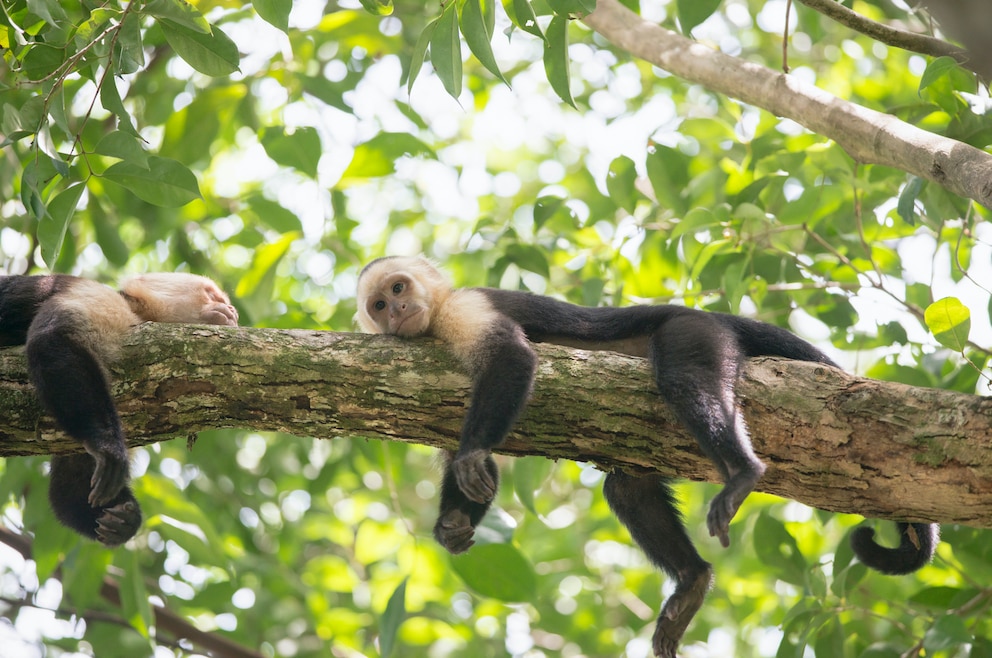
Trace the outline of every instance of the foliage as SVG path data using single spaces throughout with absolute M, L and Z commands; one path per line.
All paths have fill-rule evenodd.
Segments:
M 0 255 L 5 273 L 57 270 L 112 280 L 125 272 L 187 269 L 212 276 L 233 292 L 246 325 L 351 330 L 356 271 L 373 255 L 424 251 L 444 264 L 458 284 L 522 287 L 589 305 L 673 301 L 789 325 L 868 377 L 987 394 L 992 268 L 988 211 L 896 169 L 855 164 L 835 143 L 766 113 L 673 78 L 618 50 L 575 21 L 593 7 L 592 0 L 514 0 L 310 2 L 221 0 L 121 2 L 5 0 L 0 4 L 0 216 Z M 7 460 L 0 483 L 6 523 L 34 534 L 33 563 L 3 552 L 5 619 L 0 635 L 30 655 L 165 656 L 197 652 L 154 625 L 152 605 L 161 605 L 266 656 L 646 656 L 654 614 L 669 591 L 613 520 L 599 492 L 602 475 L 588 465 L 505 459 L 505 486 L 473 552 L 451 559 L 430 540 L 436 485 L 429 450 L 400 444 L 317 440 L 233 430 L 202 435 L 190 454 L 177 442 L 136 451 L 137 494 L 147 513 L 146 529 L 125 549 L 110 552 L 75 539 L 45 513 L 43 459 Z M 717 568 L 716 586 L 688 633 L 686 656 L 980 656 L 992 654 L 992 558 L 988 531 L 947 526 L 936 563 L 905 579 L 880 576 L 853 562 L 845 537 L 856 520 L 755 494 L 732 525 L 732 548 L 722 551 L 699 529 L 714 487 L 687 483 L 680 489 L 696 542 Z M 950 59 L 928 59 L 876 43 L 803 7 L 791 7 L 789 74 L 810 79 L 829 92 L 983 149 L 992 141 L 988 93 Z M 644 16 L 752 62 L 781 67 L 784 1 L 628 2 Z M 929 30 L 927 18 L 880 0 L 856 0 L 852 8 L 870 18 Z M 121 584 L 120 608 L 97 594 L 104 573 Z

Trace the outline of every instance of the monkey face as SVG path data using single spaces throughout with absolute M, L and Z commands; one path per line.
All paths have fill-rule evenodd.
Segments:
M 385 258 L 374 262 L 361 273 L 358 286 L 358 322 L 364 331 L 408 337 L 424 335 L 429 332 L 434 301 L 430 285 L 426 285 L 423 276 L 418 276 L 421 259 Z

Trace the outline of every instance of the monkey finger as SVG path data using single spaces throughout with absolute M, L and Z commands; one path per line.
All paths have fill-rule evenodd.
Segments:
M 127 480 L 127 463 L 123 464 L 105 455 L 94 455 L 96 463 L 90 484 L 91 490 L 87 502 L 93 507 L 103 507 L 117 496 L 126 484 Z
M 140 526 L 142 519 L 140 509 L 135 501 L 127 501 L 121 504 L 105 509 L 103 514 L 98 518 L 96 532 L 98 540 L 108 546 L 116 546 L 122 544 L 135 535 Z
M 208 324 L 227 326 L 237 326 L 238 322 L 238 314 L 236 309 L 232 306 L 226 303 L 214 303 L 206 306 L 201 310 L 200 319 L 204 322 Z

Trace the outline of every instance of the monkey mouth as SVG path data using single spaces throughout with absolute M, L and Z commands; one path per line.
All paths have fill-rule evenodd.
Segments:
M 423 309 L 419 309 L 401 319 L 394 329 L 394 335 L 405 337 L 414 337 L 419 335 L 423 329 L 418 325 L 420 324 L 417 320 L 423 313 Z

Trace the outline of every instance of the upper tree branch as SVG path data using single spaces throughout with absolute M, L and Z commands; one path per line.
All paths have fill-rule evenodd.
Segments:
M 841 24 L 882 43 L 910 51 L 935 57 L 950 56 L 963 66 L 977 72 L 971 63 L 969 54 L 962 48 L 937 38 L 891 27 L 867 18 L 844 6 L 835 0 L 795 0 L 798 2 L 824 15 Z
M 469 382 L 442 345 L 429 340 L 407 341 L 390 337 L 293 330 L 275 330 L 146 324 L 134 332 L 115 371 L 117 403 L 132 445 L 164 440 L 210 428 L 230 427 L 283 431 L 302 436 L 385 438 L 455 448 L 469 393 Z M 860 513 L 872 517 L 938 521 L 992 527 L 992 399 L 855 378 L 828 367 L 765 358 L 750 363 L 738 390 L 758 454 L 770 466 L 758 488 L 828 510 Z M 674 419 L 655 390 L 645 361 L 610 353 L 592 353 L 540 345 L 541 365 L 528 411 L 500 452 L 590 461 L 607 468 L 652 469 L 677 477 L 718 481 L 716 471 Z M 78 449 L 78 444 L 55 430 L 51 420 L 41 414 L 26 375 L 22 349 L 0 350 L 0 455 L 43 454 Z
M 795 121 L 812 131 L 835 141 L 859 162 L 892 166 L 937 183 L 992 210 L 992 155 L 961 142 L 925 131 L 889 115 L 837 98 L 817 87 L 785 74 L 726 55 L 643 19 L 615 0 L 598 0 L 597 9 L 582 20 L 615 45 L 681 78 Z

